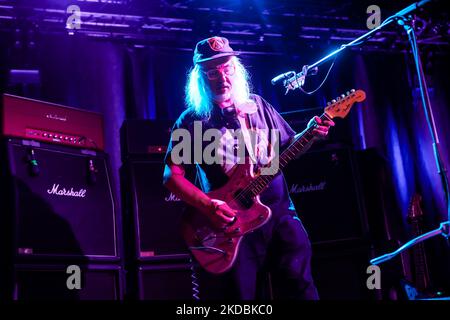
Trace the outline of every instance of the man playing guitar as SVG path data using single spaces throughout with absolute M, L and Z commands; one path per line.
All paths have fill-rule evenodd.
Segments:
M 187 108 L 175 123 L 173 134 L 179 129 L 190 134 L 190 149 L 180 153 L 172 134 L 165 160 L 164 185 L 196 211 L 195 215 L 207 220 L 213 230 L 225 230 L 229 233 L 241 233 L 240 228 L 229 229 L 237 221 L 239 208 L 226 201 L 212 197 L 210 191 L 225 187 L 238 166 L 242 166 L 243 161 L 252 161 L 251 172 L 257 174 L 278 156 L 277 152 L 295 139 L 296 134 L 274 108 L 260 96 L 250 93 L 247 73 L 227 39 L 222 37 L 213 37 L 197 42 L 194 54 L 194 67 L 190 70 L 186 91 Z M 307 234 L 291 202 L 283 173 L 278 173 L 258 196 L 259 207 L 264 224 L 241 237 L 236 238 L 236 255 L 224 269 L 212 263 L 208 275 L 223 283 L 215 289 L 224 295 L 219 296 L 213 292 L 209 294 L 200 289 L 200 297 L 205 299 L 217 297 L 248 300 L 260 298 L 260 275 L 269 269 L 272 280 L 272 286 L 277 298 L 318 300 L 318 294 L 312 278 L 310 265 L 311 247 Z M 204 134 L 209 129 L 218 130 L 221 134 L 214 157 L 224 161 L 209 162 L 198 157 L 206 154 Z M 314 138 L 325 137 L 334 122 L 330 119 L 314 117 L 308 127 Z M 208 245 L 208 236 L 204 236 L 200 247 L 190 244 L 190 248 L 201 258 L 203 254 L 218 255 L 221 250 Z M 238 143 L 229 130 L 238 130 L 243 140 Z M 201 139 L 199 148 L 194 146 L 194 139 Z M 249 212 L 257 205 L 248 204 Z M 231 235 L 228 240 L 231 244 L 235 239 Z M 244 187 L 239 193 L 245 194 Z

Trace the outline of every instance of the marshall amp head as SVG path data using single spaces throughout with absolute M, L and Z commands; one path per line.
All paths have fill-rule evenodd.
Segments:
M 22 138 L 89 149 L 104 150 L 103 122 L 103 116 L 97 113 L 31 99 L 7 94 L 3 94 L 2 122 L 2 134 L 5 136 Z

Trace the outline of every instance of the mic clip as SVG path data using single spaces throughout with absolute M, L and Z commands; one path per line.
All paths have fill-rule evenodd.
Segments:
M 274 85 L 281 80 L 285 80 L 291 78 L 296 75 L 295 71 L 290 71 L 279 75 L 275 77 L 271 80 L 271 84 Z
M 286 89 L 285 96 L 290 90 L 294 90 L 300 87 L 303 87 L 306 77 L 310 75 L 316 75 L 318 72 L 318 67 L 311 68 L 311 69 L 308 75 L 309 66 L 308 65 L 304 65 L 301 72 L 288 79 L 284 81 L 284 85 Z

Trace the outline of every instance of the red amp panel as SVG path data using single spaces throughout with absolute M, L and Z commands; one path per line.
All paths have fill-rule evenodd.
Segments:
M 104 150 L 104 120 L 102 115 L 98 113 L 31 99 L 7 94 L 3 94 L 2 117 L 2 134 L 5 136 L 16 137 L 53 143 L 60 144 L 89 149 Z

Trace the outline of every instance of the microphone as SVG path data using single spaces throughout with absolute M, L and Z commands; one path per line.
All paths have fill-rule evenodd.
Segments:
M 294 90 L 304 85 L 305 80 L 306 76 L 315 75 L 318 73 L 318 67 L 311 68 L 311 69 L 308 74 L 308 66 L 304 66 L 302 71 L 301 72 L 296 74 L 287 80 L 286 80 L 284 84 L 287 90 L 286 93 L 290 90 Z
M 290 71 L 279 75 L 275 77 L 271 80 L 272 85 L 274 85 L 281 80 L 289 79 L 295 75 L 295 71 Z

